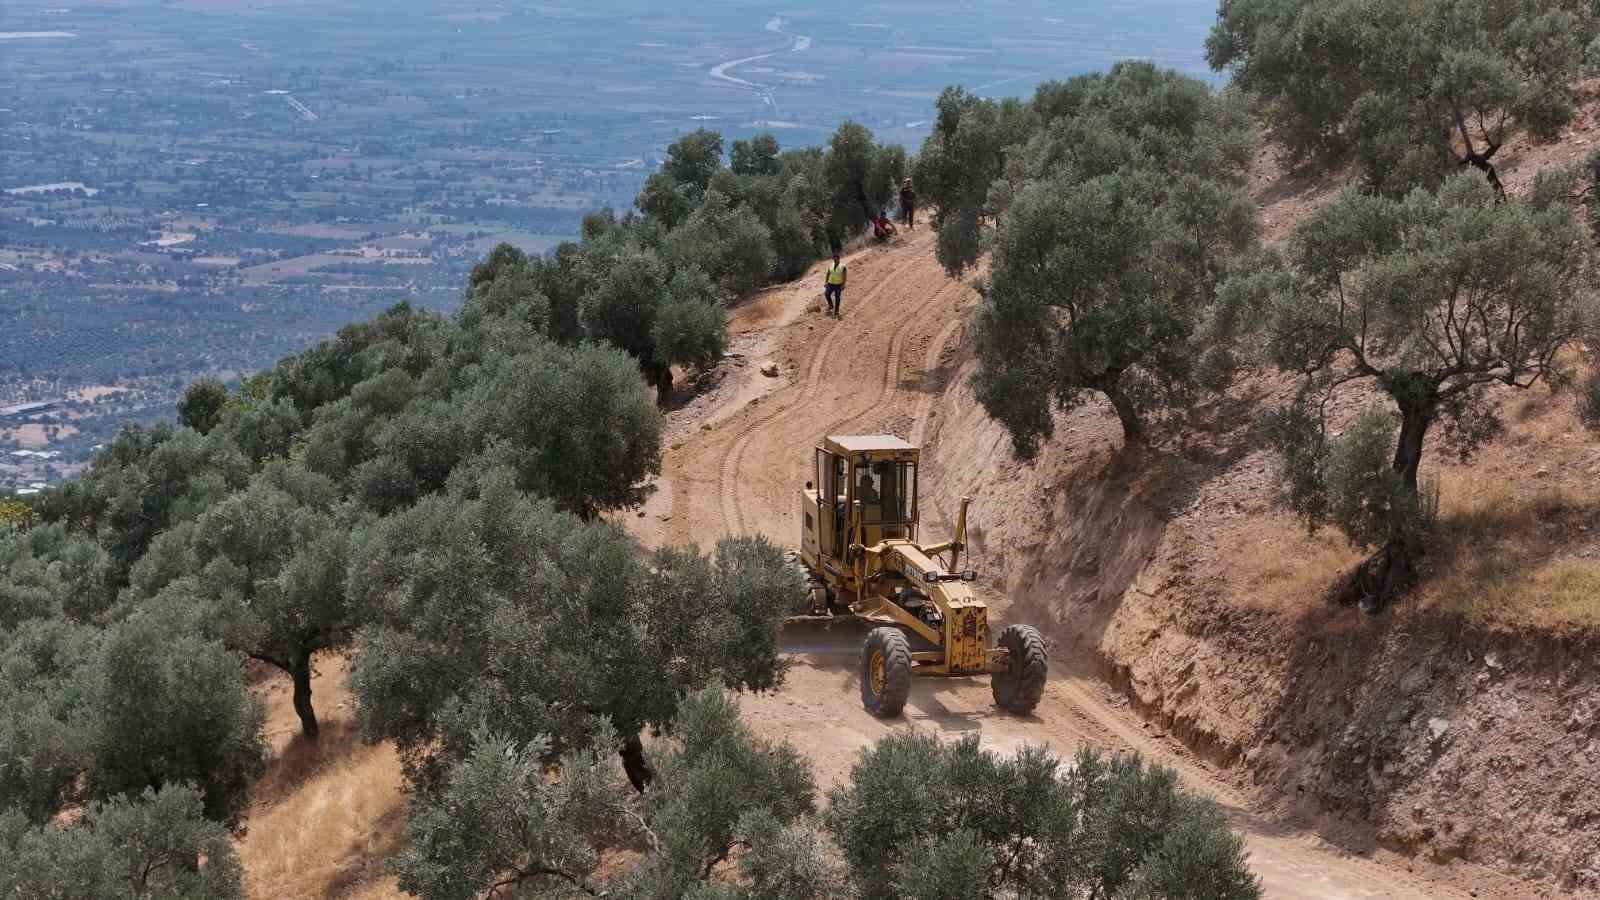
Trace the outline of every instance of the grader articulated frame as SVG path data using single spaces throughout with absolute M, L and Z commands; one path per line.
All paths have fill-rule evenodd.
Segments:
M 802 529 L 801 558 L 812 580 L 807 615 L 824 616 L 848 614 L 884 624 L 870 632 L 862 648 L 861 694 L 865 708 L 885 719 L 900 714 L 909 694 L 911 675 L 958 676 L 989 674 L 996 704 L 1009 712 L 1030 713 L 1042 695 L 1048 663 L 1044 642 L 1036 629 L 1026 625 L 1007 625 L 995 646 L 989 646 L 988 606 L 973 592 L 974 570 L 960 568 L 969 500 L 963 497 L 953 538 L 925 545 L 918 542 L 918 448 L 893 435 L 827 436 L 816 448 L 814 477 L 801 494 Z M 907 630 L 935 649 L 912 651 Z

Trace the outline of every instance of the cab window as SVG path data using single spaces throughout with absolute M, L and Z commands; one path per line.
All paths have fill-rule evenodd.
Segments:
M 915 463 L 880 461 L 856 466 L 855 497 L 862 504 L 862 520 L 864 524 L 909 523 L 911 519 L 916 489 Z

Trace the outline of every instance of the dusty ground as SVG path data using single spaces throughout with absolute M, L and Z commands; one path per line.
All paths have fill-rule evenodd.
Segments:
M 714 392 L 671 416 L 668 450 L 657 494 L 627 525 L 646 543 L 710 543 L 727 534 L 762 533 L 785 546 L 797 545 L 796 492 L 809 475 L 815 442 L 821 434 L 888 431 L 946 448 L 942 459 L 966 461 L 973 480 L 1021 481 L 1001 435 L 993 429 L 952 427 L 965 441 L 952 451 L 938 436 L 940 417 L 980 416 L 953 374 L 961 359 L 957 337 L 974 291 L 946 277 L 932 256 L 931 234 L 922 231 L 887 248 L 873 247 L 848 258 L 852 276 L 841 321 L 819 316 L 816 278 L 764 293 L 736 313 L 737 353 Z M 997 713 L 985 679 L 916 682 L 904 721 L 884 723 L 863 712 L 859 700 L 855 657 L 862 631 L 850 622 L 831 627 L 797 626 L 784 636 L 796 665 L 782 691 L 743 699 L 749 722 L 760 734 L 791 741 L 810 758 L 825 789 L 846 777 L 857 752 L 893 728 L 921 727 L 952 736 L 977 732 L 987 745 L 1009 750 L 1025 743 L 1048 743 L 1064 754 L 1085 743 L 1111 750 L 1132 749 L 1179 769 L 1191 787 L 1215 796 L 1247 838 L 1254 864 L 1274 898 L 1403 897 L 1529 896 L 1532 889 L 1459 863 L 1445 869 L 1366 845 L 1350 853 L 1256 801 L 1223 772 L 1132 712 L 1119 692 L 1096 678 L 1094 661 L 1058 655 L 1044 700 L 1033 717 L 1024 720 Z M 1004 611 L 1000 589 L 1007 573 L 1041 566 L 1036 554 L 1069 535 L 1027 543 L 985 540 L 975 558 L 981 568 L 1000 577 L 984 585 Z M 978 535 L 1000 518 L 1032 514 L 1031 505 L 1012 495 L 1006 505 L 984 504 L 975 513 Z M 1159 516 L 1142 523 L 1116 516 L 1093 526 L 1136 543 L 1141 532 L 1160 537 Z M 1119 560 L 1094 561 L 1097 570 L 1136 572 L 1149 552 L 1146 546 Z M 1043 535 L 1069 531 L 1034 518 L 1027 530 Z M 932 497 L 948 510 L 954 494 L 943 490 Z M 777 378 L 760 373 L 772 361 L 780 366 Z M 1084 452 L 1103 455 L 1107 440 Z M 936 507 L 931 525 L 947 517 Z
M 384 866 L 385 859 L 402 848 L 407 808 L 400 763 L 391 744 L 364 745 L 353 719 L 353 700 L 345 684 L 349 668 L 344 656 L 327 652 L 318 656 L 312 693 L 322 730 L 320 742 L 310 743 L 300 737 L 300 723 L 292 709 L 291 686 L 286 674 L 267 666 L 253 664 L 254 687 L 268 713 L 264 731 L 271 755 L 267 771 L 251 790 L 250 805 L 236 846 L 245 874 L 246 895 L 267 900 L 326 900 L 330 898 L 403 898 Z

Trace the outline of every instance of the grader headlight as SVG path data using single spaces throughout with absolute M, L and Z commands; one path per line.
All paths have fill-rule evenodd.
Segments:
M 928 584 L 936 584 L 940 581 L 941 577 L 940 573 L 936 570 L 934 570 L 923 573 L 923 581 Z
M 977 572 L 973 569 L 966 569 L 961 572 L 961 580 L 965 582 L 975 582 L 977 578 Z

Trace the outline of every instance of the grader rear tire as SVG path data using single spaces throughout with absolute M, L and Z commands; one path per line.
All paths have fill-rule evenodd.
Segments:
M 867 711 L 880 718 L 893 718 L 900 714 L 908 697 L 911 679 L 912 661 L 908 640 L 899 629 L 891 627 L 879 627 L 870 632 L 863 644 L 861 674 L 861 692 L 863 704 Z
M 1030 714 L 1041 699 L 1047 675 L 1048 657 L 1044 642 L 1038 630 L 1028 625 L 1015 624 L 1005 627 L 997 644 L 1008 651 L 1009 659 L 1006 670 L 991 675 L 991 686 L 996 705 L 1003 710 L 1022 715 Z

